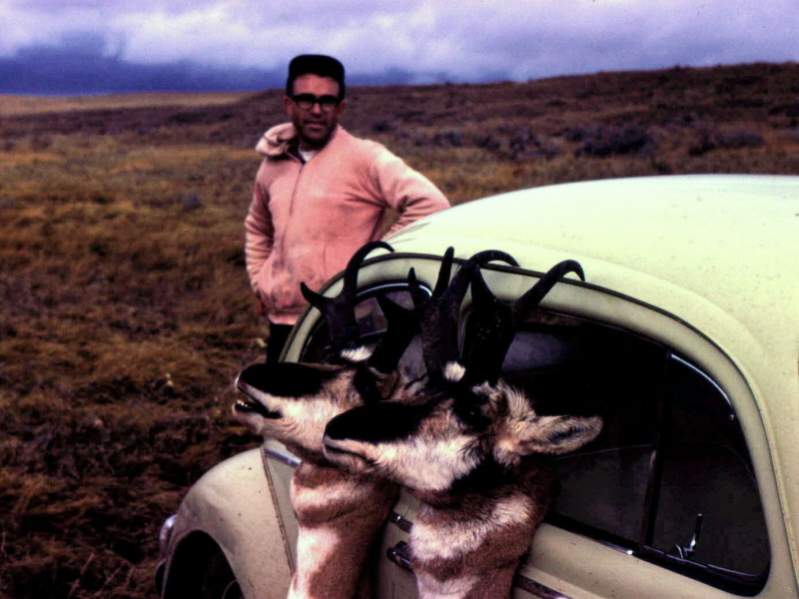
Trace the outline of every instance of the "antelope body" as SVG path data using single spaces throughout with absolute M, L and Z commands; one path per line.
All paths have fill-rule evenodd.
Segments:
M 351 408 L 392 395 L 400 386 L 400 376 L 395 365 L 415 332 L 411 316 L 393 304 L 383 303 L 390 328 L 373 352 L 359 342 L 354 312 L 354 294 L 357 284 L 357 269 L 367 253 L 376 247 L 391 248 L 387 244 L 376 242 L 365 246 L 354 255 L 347 267 L 343 293 L 332 301 L 303 288 L 303 292 L 312 304 L 322 311 L 327 321 L 334 350 L 333 363 L 315 364 L 273 363 L 251 365 L 238 376 L 237 387 L 245 394 L 233 407 L 234 416 L 258 434 L 278 439 L 303 460 L 292 476 L 290 495 L 298 524 L 297 557 L 288 597 L 292 599 L 346 599 L 370 596 L 370 583 L 364 567 L 368 560 L 373 543 L 397 499 L 398 487 L 384 479 L 344 471 L 330 464 L 323 455 L 322 438 L 325 426 L 333 417 Z

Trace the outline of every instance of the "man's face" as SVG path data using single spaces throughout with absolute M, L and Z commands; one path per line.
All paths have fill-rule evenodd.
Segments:
M 334 97 L 338 98 L 339 92 L 339 85 L 334 79 L 327 77 L 322 77 L 312 74 L 306 74 L 298 77 L 293 84 L 293 96 L 284 98 L 284 107 L 296 129 L 300 140 L 300 147 L 304 149 L 321 149 L 329 140 L 337 125 L 339 117 L 345 107 L 343 101 L 332 106 L 325 106 L 316 101 L 307 108 L 300 107 L 298 100 L 307 95 L 314 96 L 318 99 Z

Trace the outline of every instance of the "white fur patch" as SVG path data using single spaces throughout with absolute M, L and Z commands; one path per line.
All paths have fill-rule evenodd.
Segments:
M 295 485 L 295 481 L 292 476 L 290 490 L 292 506 L 297 513 L 302 513 L 309 510 L 317 510 L 333 505 L 349 504 L 361 497 L 367 495 L 370 490 L 354 480 L 343 479 L 317 488 L 307 488 Z
M 465 370 L 464 366 L 456 362 L 449 362 L 445 365 L 444 372 L 444 378 L 451 382 L 459 382 L 463 378 L 465 374 Z
M 331 419 L 345 410 L 348 406 L 341 406 L 330 397 L 324 397 L 318 399 L 298 401 L 289 400 L 282 403 L 280 407 L 283 413 L 285 424 L 289 425 L 285 435 L 309 450 L 322 452 L 322 438 L 325 427 Z
M 373 458 L 377 464 L 395 475 L 395 479 L 402 484 L 416 489 L 435 492 L 445 490 L 450 487 L 453 481 L 468 473 L 476 466 L 477 458 L 467 450 L 474 441 L 472 436 L 458 435 L 450 438 L 430 438 L 418 437 L 400 442 L 381 444 L 370 452 L 367 444 L 367 456 Z
M 466 576 L 458 578 L 441 581 L 430 575 L 420 571 L 417 575 L 417 585 L 420 597 L 427 599 L 459 599 L 466 596 L 471 589 L 479 580 L 477 576 Z
M 365 346 L 360 346 L 360 347 L 341 351 L 341 357 L 348 361 L 357 363 L 365 361 L 373 354 L 373 348 L 369 348 Z
M 319 527 L 308 529 L 301 527 L 298 532 L 297 545 L 297 566 L 287 598 L 292 599 L 323 599 L 320 595 L 316 594 L 310 583 L 315 573 L 336 551 L 340 542 L 340 538 L 334 530 L 324 527 Z
M 524 523 L 530 516 L 532 509 L 532 499 L 524 494 L 517 494 L 500 500 L 495 504 L 489 517 L 468 522 L 452 522 L 440 523 L 435 521 L 434 510 L 429 513 L 434 516 L 429 520 L 415 522 L 411 532 L 411 543 L 413 554 L 422 561 L 429 561 L 437 558 L 452 559 L 469 553 L 479 548 L 485 541 L 488 535 L 504 527 L 510 527 Z

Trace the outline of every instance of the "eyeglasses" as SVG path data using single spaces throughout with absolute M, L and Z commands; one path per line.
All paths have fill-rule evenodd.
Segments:
M 330 112 L 340 103 L 340 99 L 336 96 L 330 95 L 317 96 L 313 94 L 297 94 L 291 96 L 292 101 L 302 110 L 311 110 L 315 104 L 319 104 L 321 111 L 326 112 Z

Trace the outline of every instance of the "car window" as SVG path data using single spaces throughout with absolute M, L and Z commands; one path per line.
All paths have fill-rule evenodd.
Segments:
M 659 503 L 653 529 L 652 545 L 659 550 L 673 554 L 677 545 L 686 543 L 692 536 L 699 515 L 700 536 L 690 560 L 752 575 L 762 573 L 768 563 L 768 547 L 763 516 L 755 479 L 742 434 L 733 410 L 718 388 L 688 365 L 676 358 L 670 365 L 667 411 L 664 416 L 666 436 L 663 443 Z
M 633 334 L 597 324 L 555 315 L 529 324 L 516 337 L 504 365 L 507 378 L 528 391 L 545 410 L 557 410 L 557 402 L 569 403 L 572 408 L 601 411 L 606 422 L 600 438 L 577 453 L 556 459 L 561 489 L 549 518 L 553 524 L 584 534 L 660 565 L 730 591 L 751 596 L 763 587 L 769 566 L 769 546 L 757 484 L 742 431 L 731 404 L 719 386 L 695 366 L 666 347 Z

